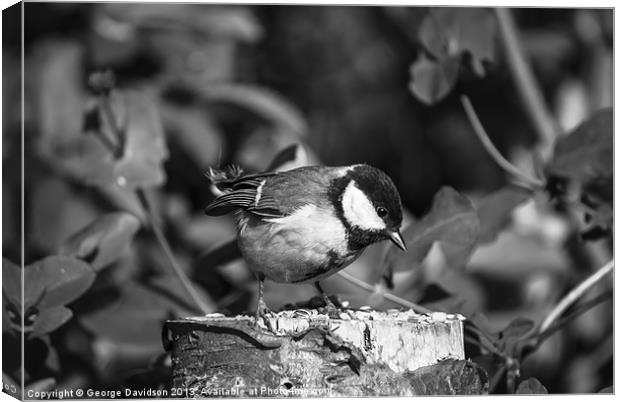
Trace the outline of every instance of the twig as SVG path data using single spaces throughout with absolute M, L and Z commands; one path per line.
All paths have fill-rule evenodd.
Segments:
M 523 51 L 515 22 L 511 14 L 511 10 L 507 8 L 495 8 L 494 11 L 498 21 L 500 36 L 505 51 L 508 64 L 523 106 L 532 122 L 538 135 L 539 149 L 545 161 L 551 154 L 553 144 L 558 132 L 556 123 L 549 112 L 540 89 L 537 84 L 528 61 Z
M 381 293 L 382 297 L 395 303 L 411 309 L 419 313 L 430 314 L 432 313 L 432 311 L 424 307 L 406 300 L 390 293 Z M 375 291 L 375 286 L 369 284 L 343 271 L 342 271 L 337 274 L 349 282 L 359 287 L 372 293 L 376 292 Z
M 174 272 L 189 295 L 204 314 L 207 314 L 215 310 L 213 302 L 209 301 L 209 303 L 205 302 L 202 298 L 196 291 L 186 275 L 176 260 L 169 244 L 156 220 L 153 215 L 149 202 L 143 189 L 137 189 L 136 193 L 141 204 L 144 209 L 152 230 L 155 236 L 171 265 Z
M 614 261 L 611 260 L 597 271 L 581 283 L 567 294 L 546 317 L 543 321 L 538 332 L 540 334 L 545 332 L 557 318 L 561 316 L 564 311 L 577 300 L 595 284 L 614 268 Z
M 503 354 L 495 345 L 493 341 L 489 338 L 487 334 L 482 331 L 474 325 L 466 325 L 464 327 L 465 331 L 469 331 L 478 336 L 481 341 L 481 345 L 485 343 L 484 347 L 490 352 L 495 354 L 499 356 L 503 356 Z
M 469 99 L 466 95 L 460 95 L 461 102 L 475 133 L 486 150 L 498 165 L 511 175 L 527 184 L 529 187 L 538 188 L 544 187 L 544 182 L 537 178 L 529 176 L 522 172 L 515 166 L 505 159 L 493 144 L 481 123 Z
M 581 304 L 567 315 L 562 318 L 557 320 L 554 324 L 548 327 L 544 332 L 540 332 L 533 335 L 537 338 L 538 345 L 542 344 L 545 340 L 562 327 L 569 321 L 603 302 L 613 297 L 613 291 L 609 290 Z

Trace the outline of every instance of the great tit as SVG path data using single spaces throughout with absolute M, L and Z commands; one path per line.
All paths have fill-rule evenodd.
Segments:
M 392 180 L 383 171 L 365 164 L 341 167 L 307 166 L 287 171 L 246 174 L 238 167 L 232 167 L 225 170 L 210 169 L 207 175 L 217 196 L 206 208 L 206 214 L 216 216 L 234 213 L 237 221 L 237 241 L 242 255 L 258 279 L 258 302 L 256 320 L 270 312 L 263 299 L 264 278 L 283 283 L 313 283 L 324 299 L 329 310 L 336 308 L 322 290 L 319 281 L 341 270 L 358 258 L 367 246 L 383 240 L 390 240 L 405 252 L 407 247 L 400 233 L 402 218 L 402 208 L 399 194 Z

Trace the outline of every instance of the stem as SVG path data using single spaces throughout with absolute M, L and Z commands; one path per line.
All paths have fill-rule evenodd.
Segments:
M 116 124 L 114 113 L 111 107 L 109 95 L 105 94 L 100 96 L 100 106 L 104 116 L 108 121 L 110 127 L 114 136 L 116 137 L 117 143 L 113 151 L 113 155 L 117 158 L 121 158 L 123 154 L 125 146 L 125 137 L 124 130 L 121 130 Z M 107 135 L 105 138 L 107 139 Z
M 547 316 L 543 321 L 539 330 L 539 334 L 545 332 L 557 318 L 559 318 L 565 310 L 584 294 L 595 284 L 614 268 L 614 261 L 611 260 L 597 271 L 569 292 Z
M 170 246 L 167 241 L 152 212 L 149 202 L 143 189 L 136 189 L 136 193 L 141 204 L 144 209 L 152 230 L 155 236 L 171 265 L 175 274 L 176 274 L 182 285 L 188 293 L 191 298 L 204 314 L 207 314 L 215 310 L 213 302 L 209 300 L 208 303 L 204 301 L 194 288 L 188 277 L 179 265 L 176 260 Z
M 398 304 L 411 309 L 419 313 L 430 314 L 432 313 L 432 311 L 424 307 L 401 298 L 395 295 L 386 292 L 381 294 L 384 298 Z M 375 292 L 375 287 L 345 272 L 343 270 L 337 274 L 349 282 L 359 287 L 372 293 Z
M 537 339 L 537 345 L 541 344 L 549 337 L 569 321 L 594 307 L 607 300 L 613 298 L 613 291 L 609 290 L 598 296 L 588 301 L 583 303 L 568 314 L 564 317 L 558 320 L 552 325 L 547 328 L 544 332 L 541 332 L 536 335 Z
M 114 156 L 118 153 L 118 145 L 114 144 L 112 140 L 100 130 L 97 130 L 93 132 L 94 134 L 103 144 Z
M 482 331 L 473 325 L 468 325 L 463 327 L 466 332 L 468 330 L 480 338 L 481 345 L 485 347 L 488 351 L 495 354 L 499 356 L 503 356 L 503 353 L 498 349 L 490 338 Z
M 511 175 L 527 184 L 530 189 L 537 188 L 544 188 L 544 182 L 537 178 L 529 176 L 522 172 L 515 166 L 505 159 L 493 144 L 478 117 L 469 99 L 466 95 L 461 95 L 460 99 L 467 116 L 473 128 L 475 133 L 484 147 L 497 164 L 508 173 Z
M 559 130 L 546 105 L 542 92 L 535 79 L 528 61 L 523 50 L 516 25 L 509 8 L 495 8 L 494 11 L 498 21 L 500 36 L 510 70 L 523 106 L 533 124 L 538 136 L 539 148 L 545 161 L 551 156 L 553 144 Z

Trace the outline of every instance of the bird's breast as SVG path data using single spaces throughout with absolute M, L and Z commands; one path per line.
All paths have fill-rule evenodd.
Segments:
M 306 205 L 288 216 L 280 218 L 261 219 L 245 212 L 239 217 L 239 234 L 238 239 L 241 252 L 253 271 L 264 275 L 269 279 L 278 282 L 296 283 L 316 280 L 333 274 L 353 261 L 359 254 L 348 251 L 346 230 L 338 218 L 331 212 L 313 205 Z

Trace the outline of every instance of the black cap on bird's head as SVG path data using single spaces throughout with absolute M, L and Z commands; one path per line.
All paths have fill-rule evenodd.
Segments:
M 340 206 L 345 223 L 351 227 L 354 237 L 358 237 L 360 246 L 365 246 L 378 240 L 391 239 L 400 249 L 407 250 L 399 231 L 402 223 L 402 207 L 400 197 L 395 185 L 388 175 L 378 169 L 368 165 L 360 164 L 352 167 L 346 175 L 347 180 L 339 198 Z
M 369 165 L 361 164 L 354 167 L 350 175 L 355 181 L 360 190 L 368 197 L 375 207 L 377 213 L 383 220 L 388 228 L 395 229 L 400 228 L 402 221 L 402 207 L 400 197 L 395 185 L 389 176 L 382 171 Z

